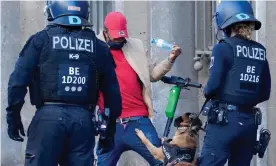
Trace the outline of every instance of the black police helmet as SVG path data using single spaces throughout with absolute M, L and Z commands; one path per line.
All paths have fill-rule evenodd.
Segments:
M 89 22 L 88 20 L 89 16 L 89 5 L 88 1 L 58 1 L 52 0 L 54 1 L 46 1 L 46 5 L 45 10 L 48 16 L 48 21 L 53 24 L 63 25 L 68 26 L 92 26 Z
M 261 22 L 255 18 L 253 10 L 251 4 L 247 1 L 225 1 L 223 0 L 218 6 L 215 14 L 217 27 L 220 30 L 224 30 L 230 26 L 237 23 L 244 22 L 251 22 L 255 24 L 255 30 L 259 30 L 261 27 Z

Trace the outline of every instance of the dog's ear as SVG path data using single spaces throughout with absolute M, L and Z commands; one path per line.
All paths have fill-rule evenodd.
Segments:
M 197 114 L 195 113 L 190 113 L 189 116 L 190 119 L 192 120 L 196 118 L 197 118 Z
M 191 119 L 191 126 L 197 126 L 195 125 L 199 126 L 202 126 L 202 121 L 199 119 L 198 114 L 194 113 L 191 113 L 189 116 L 190 121 Z
M 190 115 L 193 113 L 187 112 L 182 115 L 182 120 L 186 122 L 190 122 Z
M 202 121 L 198 118 L 194 118 L 196 119 L 193 119 L 191 126 L 197 126 L 201 127 L 203 125 Z
M 188 117 L 193 113 L 188 112 L 187 111 L 184 115 Z
M 174 120 L 174 126 L 176 127 L 180 127 L 181 122 L 183 122 L 182 116 L 179 117 Z

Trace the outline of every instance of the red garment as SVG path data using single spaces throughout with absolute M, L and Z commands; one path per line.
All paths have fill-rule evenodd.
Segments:
M 119 84 L 122 98 L 122 113 L 120 117 L 121 118 L 136 116 L 148 116 L 148 111 L 142 95 L 142 87 L 138 76 L 136 73 L 129 64 L 125 58 L 124 54 L 123 54 L 122 50 L 111 50 L 111 52 L 115 61 L 116 65 L 116 69 L 115 70 Z M 103 96 L 101 92 L 99 97 L 98 104 L 100 109 L 104 109 L 104 105 Z
M 104 24 L 105 26 L 108 30 L 109 35 L 116 39 L 117 38 L 127 38 L 128 36 L 127 26 L 127 22 L 126 18 L 122 13 L 118 12 L 110 12 L 105 18 Z

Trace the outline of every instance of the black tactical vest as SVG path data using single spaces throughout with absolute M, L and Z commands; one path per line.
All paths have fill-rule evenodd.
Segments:
M 266 50 L 261 44 L 254 41 L 245 40 L 238 37 L 232 37 L 223 40 L 222 42 L 229 44 L 232 48 L 234 53 L 233 63 L 225 78 L 226 78 L 224 83 L 222 83 L 218 97 L 219 100 L 227 102 L 233 104 L 249 106 L 255 106 L 258 102 L 258 98 L 261 90 L 260 85 L 260 81 L 265 78 L 262 78 L 261 75 L 267 60 L 266 57 Z
M 42 52 L 40 58 L 39 75 L 40 95 L 42 102 L 62 102 L 76 104 L 95 104 L 97 99 L 98 77 L 98 71 L 95 58 L 96 54 L 96 38 L 95 34 L 92 30 L 86 29 L 78 31 L 69 32 L 65 29 L 60 27 L 51 27 L 46 29 L 50 41 L 44 46 L 48 49 Z

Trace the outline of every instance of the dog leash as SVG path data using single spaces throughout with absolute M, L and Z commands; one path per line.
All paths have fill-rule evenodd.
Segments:
M 201 111 L 199 113 L 192 121 L 190 125 L 190 128 L 192 126 L 195 120 L 199 118 L 199 117 L 202 113 L 206 105 L 210 99 L 211 98 L 206 98 L 206 99 L 202 107 L 201 106 Z M 200 129 L 200 130 L 205 131 L 201 126 Z

